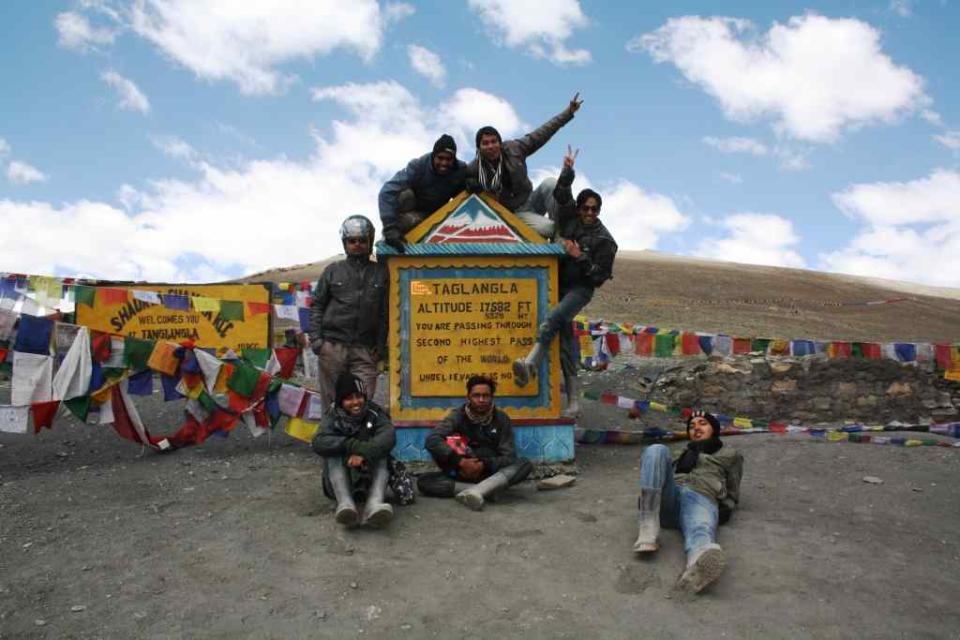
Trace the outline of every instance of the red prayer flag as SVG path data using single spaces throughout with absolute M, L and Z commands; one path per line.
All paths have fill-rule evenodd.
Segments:
M 266 303 L 246 301 L 248 311 L 250 315 L 257 315 L 262 314 L 269 313 L 271 309 L 270 303 Z
M 733 354 L 737 355 L 750 353 L 752 349 L 752 340 L 749 338 L 734 338 L 733 343 Z
M 620 351 L 620 340 L 618 334 L 609 334 L 609 332 L 606 336 L 607 346 L 610 352 L 611 357 L 615 357 Z
M 952 357 L 952 346 L 949 344 L 935 344 L 935 356 L 937 365 L 942 369 L 947 370 L 953 368 Z
M 642 356 L 651 356 L 652 354 L 654 338 L 654 334 L 646 333 L 640 333 L 635 335 L 635 354 Z
M 35 434 L 45 427 L 52 430 L 52 423 L 60 404 L 59 399 L 54 401 L 33 403 L 31 406 L 31 411 L 33 415 L 34 427 Z
M 861 346 L 864 358 L 871 359 L 882 359 L 881 346 L 879 343 L 861 343 Z
M 289 348 L 276 348 L 274 351 L 277 359 L 280 365 L 279 377 L 284 378 L 290 378 L 293 374 L 294 369 L 299 351 L 297 348 L 287 347 Z
M 109 334 L 96 331 L 91 331 L 91 356 L 95 362 L 102 363 L 109 359 L 112 348 L 111 338 Z
M 123 289 L 108 287 L 99 287 L 97 291 L 99 298 L 99 303 L 102 305 L 114 305 L 126 303 L 129 298 L 129 292 L 127 289 Z
M 699 338 L 695 333 L 685 332 L 681 336 L 681 347 L 683 355 L 699 355 L 701 352 Z
M 852 356 L 852 344 L 849 342 L 835 341 L 831 343 L 832 358 L 848 358 Z
M 608 404 L 614 404 L 614 405 L 618 403 L 618 395 L 608 392 L 603 392 L 600 397 L 601 402 Z

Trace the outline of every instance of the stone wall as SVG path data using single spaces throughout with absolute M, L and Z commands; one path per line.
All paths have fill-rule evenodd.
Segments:
M 960 384 L 945 380 L 941 371 L 925 365 L 906 365 L 888 360 L 803 358 L 742 357 L 671 361 L 654 372 L 648 368 L 655 363 L 650 359 L 631 362 L 639 368 L 638 378 L 647 380 L 641 387 L 646 393 L 635 397 L 648 399 L 679 407 L 699 406 L 726 414 L 768 420 L 779 420 L 810 424 L 854 420 L 872 424 L 884 424 L 899 421 L 919 424 L 960 420 Z

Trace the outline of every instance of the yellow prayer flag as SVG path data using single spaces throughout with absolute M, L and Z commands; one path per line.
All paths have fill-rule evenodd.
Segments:
M 753 426 L 752 422 L 749 418 L 741 417 L 735 417 L 733 421 L 733 426 L 737 428 L 752 428 Z
M 668 412 L 669 408 L 665 404 L 657 402 L 651 401 L 649 404 L 649 409 L 661 412 Z
M 148 368 L 161 373 L 172 376 L 176 373 L 179 362 L 175 356 L 176 344 L 164 342 L 157 342 L 153 351 L 148 359 L 147 364 Z
M 835 442 L 839 441 L 843 441 L 847 440 L 849 435 L 847 432 L 837 431 L 828 431 L 826 435 L 827 435 L 827 440 Z
M 924 441 L 917 439 L 907 439 L 904 444 L 904 446 L 911 447 L 922 446 Z
M 946 370 L 944 374 L 944 378 L 948 380 L 955 381 L 960 381 L 960 366 L 956 366 Z
M 193 296 L 191 299 L 194 309 L 203 312 L 207 311 L 214 312 L 218 312 L 220 309 L 220 301 L 217 299 L 200 296 Z
M 297 417 L 292 417 L 288 422 L 284 428 L 285 432 L 290 436 L 308 443 L 312 442 L 312 440 L 319 426 L 318 422 L 310 422 Z

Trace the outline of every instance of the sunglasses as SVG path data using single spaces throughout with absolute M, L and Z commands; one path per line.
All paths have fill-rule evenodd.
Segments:
M 346 238 L 345 242 L 349 244 L 367 244 L 368 242 L 367 238 L 363 237 L 356 237 Z

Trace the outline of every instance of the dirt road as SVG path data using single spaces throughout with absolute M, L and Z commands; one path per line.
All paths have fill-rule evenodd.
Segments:
M 389 531 L 344 531 L 333 522 L 330 503 L 321 496 L 318 459 L 305 446 L 282 435 L 255 440 L 242 433 L 167 455 L 145 454 L 108 430 L 66 421 L 37 439 L 0 433 L 0 638 L 360 637 L 388 638 L 636 638 L 960 638 L 960 544 L 960 450 L 824 443 L 767 434 L 727 439 L 747 457 L 742 508 L 719 534 L 731 562 L 728 571 L 708 592 L 692 600 L 671 590 L 684 562 L 679 534 L 667 531 L 662 551 L 650 562 L 632 556 L 639 447 L 582 446 L 578 451 L 579 479 L 571 489 L 544 493 L 527 483 L 478 514 L 451 501 L 424 499 L 400 511 Z M 174 422 L 180 403 L 156 407 L 150 423 Z M 883 484 L 863 483 L 866 475 L 881 477 Z

